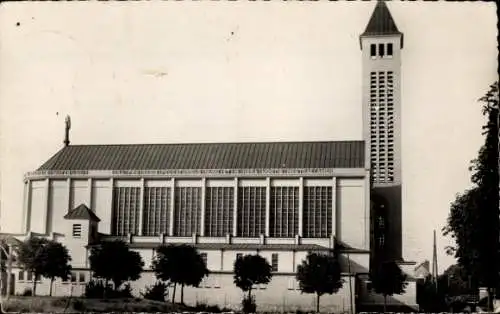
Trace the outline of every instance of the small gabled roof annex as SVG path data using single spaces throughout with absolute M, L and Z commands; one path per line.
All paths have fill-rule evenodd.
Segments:
M 88 208 L 85 204 L 82 204 L 77 207 L 69 211 L 64 217 L 64 219 L 73 220 L 88 220 L 92 221 L 99 222 L 100 220 L 94 212 Z

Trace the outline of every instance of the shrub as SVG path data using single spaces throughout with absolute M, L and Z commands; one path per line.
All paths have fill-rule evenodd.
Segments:
M 72 305 L 74 310 L 78 311 L 81 312 L 79 311 L 83 311 L 85 310 L 85 306 L 83 301 L 79 300 L 74 300 L 73 304 Z
M 106 290 L 104 284 L 102 281 L 91 280 L 86 284 L 85 288 L 85 292 L 84 294 L 86 298 L 102 298 L 104 295 L 105 289 L 106 291 L 106 296 L 111 296 L 112 292 L 111 294 L 112 289 L 109 284 Z
M 156 281 L 154 285 L 146 287 L 146 291 L 140 294 L 145 298 L 145 299 L 157 301 L 165 301 L 165 297 L 166 299 L 168 285 L 163 282 L 159 281 Z
M 256 313 L 256 306 L 255 299 L 251 296 L 249 297 L 244 297 L 242 303 L 242 307 L 243 313 Z
M 216 313 L 220 313 L 223 311 L 216 305 L 208 305 L 205 303 L 197 303 L 195 307 L 194 308 L 195 311 L 200 312 Z
M 22 294 L 22 296 L 32 296 L 32 289 L 30 288 L 25 288 Z
M 122 289 L 118 289 L 116 292 L 116 297 L 121 298 L 133 298 L 132 293 L 132 289 L 129 283 L 126 283 L 123 287 Z

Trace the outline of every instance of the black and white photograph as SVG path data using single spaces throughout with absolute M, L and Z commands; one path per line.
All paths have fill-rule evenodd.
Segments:
M 497 5 L 493 2 L 404 1 L 225 1 L 219 0 L 143 1 L 7 1 L 0 4 L 0 313 L 311 313 L 500 312 L 499 100 L 498 81 Z

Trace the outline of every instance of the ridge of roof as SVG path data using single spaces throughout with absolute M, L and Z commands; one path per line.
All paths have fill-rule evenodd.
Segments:
M 102 144 L 72 144 L 65 147 L 61 148 L 61 150 L 67 147 L 100 147 L 107 146 L 111 147 L 144 146 L 160 146 L 195 145 L 234 145 L 257 144 L 301 144 L 328 143 L 335 143 L 358 142 L 364 142 L 364 140 L 317 140 L 289 141 L 283 141 L 275 140 L 273 141 L 244 141 L 238 142 L 234 141 L 226 142 L 185 142 L 163 143 L 124 143 Z

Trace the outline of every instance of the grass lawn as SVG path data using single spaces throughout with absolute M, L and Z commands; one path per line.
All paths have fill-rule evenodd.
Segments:
M 59 297 L 38 296 L 36 297 L 12 296 L 7 300 L 3 300 L 3 309 L 9 312 L 54 313 L 100 312 L 179 312 L 188 311 L 189 307 L 178 305 L 174 305 L 170 303 L 147 300 L 138 298 L 122 299 L 94 299 Z

